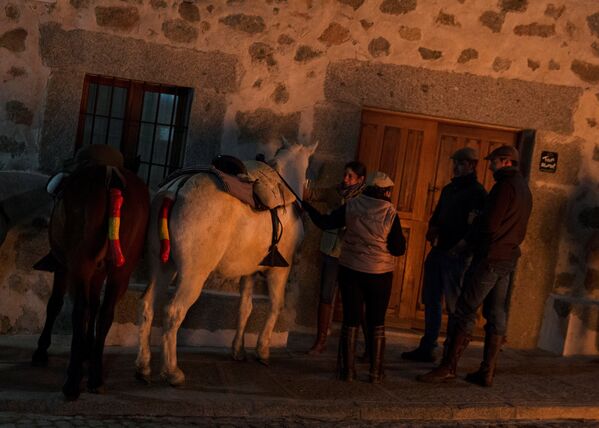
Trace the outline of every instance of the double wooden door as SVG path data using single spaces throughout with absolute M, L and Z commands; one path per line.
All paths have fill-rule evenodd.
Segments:
M 488 162 L 482 159 L 491 151 L 501 144 L 517 145 L 517 131 L 485 128 L 479 126 L 447 123 L 438 120 L 367 109 L 362 112 L 361 133 L 357 158 L 365 164 L 369 171 L 380 170 L 389 175 L 395 183 L 391 199 L 397 208 L 407 243 L 407 253 L 402 257 L 398 258 L 390 302 L 387 312 L 387 325 L 404 328 L 422 328 L 424 321 L 424 309 L 421 298 L 424 259 L 430 249 L 425 239 L 429 219 L 441 193 L 441 189 L 449 182 L 452 176 L 452 163 L 449 156 L 458 149 L 467 146 L 477 149 L 481 158 L 477 170 L 478 178 L 489 191 L 493 184 L 492 174 L 488 169 Z

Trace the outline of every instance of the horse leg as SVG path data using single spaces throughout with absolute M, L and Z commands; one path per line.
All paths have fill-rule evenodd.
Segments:
M 87 329 L 85 347 L 84 360 L 89 360 L 91 358 L 95 341 L 95 332 L 97 315 L 100 304 L 101 293 L 103 284 L 107 274 L 103 271 L 97 271 L 92 277 L 90 285 L 89 304 L 89 316 L 87 325 Z
M 263 329 L 260 334 L 256 349 L 258 360 L 261 364 L 268 365 L 269 360 L 271 335 L 284 303 L 284 296 L 285 286 L 289 274 L 290 268 L 272 268 L 267 273 L 267 280 L 269 292 L 270 304 L 270 311 L 266 322 Z
M 95 393 L 99 393 L 103 392 L 104 383 L 103 354 L 105 344 L 105 340 L 110 329 L 114 318 L 115 305 L 126 292 L 131 272 L 120 270 L 118 272 L 112 271 L 108 276 L 104 296 L 96 325 L 95 334 L 95 339 L 90 358 L 90 364 L 88 380 L 88 391 Z
M 166 266 L 154 266 L 146 289 L 140 301 L 138 320 L 139 320 L 139 346 L 138 353 L 135 364 L 136 368 L 135 378 L 147 384 L 150 382 L 151 368 L 150 364 L 151 356 L 151 333 L 154 314 L 154 309 L 157 291 L 161 294 L 159 301 L 176 274 L 171 263 Z
M 171 386 L 179 386 L 183 384 L 185 380 L 185 374 L 177 367 L 177 357 L 176 353 L 177 341 L 177 332 L 192 304 L 196 301 L 200 294 L 208 275 L 207 273 L 187 272 L 179 272 L 175 294 L 169 303 L 165 308 L 164 313 L 162 344 L 162 362 L 161 377 L 167 381 Z M 181 278 L 185 278 L 184 282 Z
M 254 283 L 254 278 L 250 275 L 241 278 L 240 283 L 240 299 L 238 324 L 236 334 L 232 346 L 232 356 L 235 361 L 246 361 L 246 354 L 244 346 L 244 334 L 248 319 L 252 310 L 252 295 Z
M 52 291 L 47 306 L 46 319 L 43 330 L 39 338 L 37 348 L 32 357 L 32 366 L 47 366 L 48 362 L 48 356 L 47 351 L 51 343 L 51 336 L 54 323 L 62 308 L 66 291 L 66 272 L 55 272 L 54 277 Z
M 93 263 L 81 263 L 79 272 L 71 275 L 67 281 L 73 285 L 74 301 L 72 316 L 72 337 L 70 358 L 67 370 L 67 378 L 62 389 L 63 393 L 68 400 L 74 400 L 78 398 L 80 394 L 80 385 L 82 377 L 82 366 L 84 357 L 87 326 L 89 319 L 89 306 L 90 280 L 95 267 Z

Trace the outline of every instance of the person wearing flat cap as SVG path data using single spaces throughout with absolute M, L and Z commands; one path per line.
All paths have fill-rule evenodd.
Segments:
M 505 145 L 494 150 L 484 159 L 489 160 L 489 169 L 493 172 L 495 183 L 489 194 L 484 210 L 476 220 L 473 229 L 451 250 L 458 253 L 470 247 L 473 252 L 473 260 L 465 276 L 462 292 L 458 300 L 454 314 L 450 316 L 447 350 L 439 366 L 430 372 L 416 377 L 421 381 L 430 383 L 447 382 L 456 378 L 457 365 L 463 351 L 467 348 L 476 319 L 476 313 L 479 307 L 483 306 L 483 316 L 486 322 L 483 360 L 478 370 L 465 376 L 468 382 L 487 387 L 492 385 L 499 353 L 505 338 L 511 291 L 511 277 L 520 254 L 520 245 L 525 236 L 532 207 L 532 196 L 527 183 L 518 169 L 519 153 L 514 147 Z
M 442 322 L 442 302 L 445 301 L 447 315 L 453 314 L 461 290 L 463 276 L 471 260 L 471 251 L 463 251 L 458 253 L 451 251 L 455 245 L 465 237 L 477 215 L 481 213 L 485 203 L 487 192 L 477 179 L 476 172 L 478 161 L 478 153 L 474 148 L 466 147 L 454 152 L 451 156 L 453 167 L 453 178 L 442 190 L 437 204 L 430 219 L 426 236 L 432 247 L 425 260 L 422 294 L 422 298 L 425 308 L 425 331 L 417 349 L 400 354 L 403 359 L 422 362 L 435 362 L 435 349 Z
M 368 332 L 367 339 L 370 343 L 366 347 L 370 353 L 370 363 L 369 380 L 374 383 L 382 382 L 384 375 L 383 366 L 385 343 L 385 315 L 391 292 L 392 282 L 397 257 L 405 253 L 406 245 L 397 211 L 391 201 L 391 193 L 394 183 L 386 174 L 377 171 L 369 174 L 366 181 L 366 187 L 360 195 L 347 201 L 344 205 L 326 215 L 320 213 L 308 203 L 302 204 L 315 225 L 324 230 L 335 229 L 345 227 L 339 259 L 338 281 L 343 305 L 343 321 L 339 347 L 337 370 L 339 379 L 352 382 L 356 376 L 355 362 L 356 356 L 356 341 L 361 312 L 364 305 Z

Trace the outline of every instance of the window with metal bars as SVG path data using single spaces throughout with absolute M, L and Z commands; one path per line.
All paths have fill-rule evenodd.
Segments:
M 124 155 L 126 166 L 134 171 L 154 189 L 171 172 L 181 167 L 182 159 L 187 133 L 193 90 L 188 88 L 93 75 L 86 75 L 84 82 L 77 136 L 76 149 L 86 144 L 108 144 L 120 150 Z

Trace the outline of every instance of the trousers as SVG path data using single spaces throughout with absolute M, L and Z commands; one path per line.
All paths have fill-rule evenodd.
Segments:
M 390 299 L 393 276 L 393 272 L 389 272 L 380 274 L 372 274 L 356 271 L 340 265 L 339 270 L 339 283 L 343 307 L 343 323 L 349 327 L 355 327 L 360 325 L 362 307 L 365 307 L 365 316 L 368 327 L 371 327 L 384 325 L 386 310 Z
M 507 328 L 507 320 L 509 312 L 511 293 L 511 276 L 515 269 L 516 261 L 491 261 L 482 259 L 472 263 L 465 275 L 462 292 L 458 300 L 452 323 L 454 327 L 468 334 L 472 333 L 476 320 L 476 313 L 479 307 L 483 305 L 483 316 L 486 322 L 485 327 L 486 334 L 505 336 Z
M 433 247 L 426 258 L 424 265 L 424 273 L 422 295 L 422 300 L 425 306 L 425 331 L 420 343 L 420 349 L 431 351 L 436 347 L 442 320 L 442 303 L 444 298 L 447 314 L 453 314 L 461 291 L 464 274 L 471 260 L 470 255 L 461 255 L 453 256 L 442 250 Z

